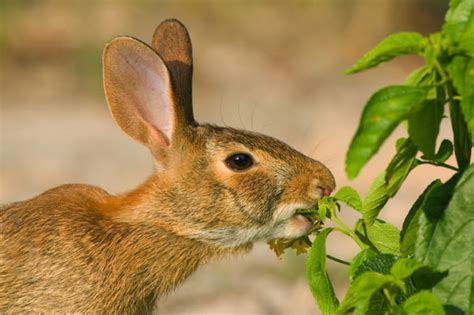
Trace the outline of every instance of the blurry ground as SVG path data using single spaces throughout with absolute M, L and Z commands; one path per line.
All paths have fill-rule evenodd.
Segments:
M 55 185 L 76 182 L 99 185 L 111 192 L 119 192 L 133 188 L 151 172 L 152 166 L 148 151 L 130 140 L 114 124 L 107 110 L 101 88 L 100 57 L 103 44 L 116 35 L 132 35 L 148 42 L 156 25 L 165 18 L 177 17 L 187 25 L 192 36 L 195 62 L 194 93 L 195 114 L 198 120 L 258 131 L 280 138 L 308 155 L 324 162 L 334 173 L 340 187 L 348 183 L 343 172 L 344 155 L 357 125 L 362 106 L 372 92 L 383 85 L 399 83 L 421 61 L 406 57 L 364 74 L 347 77 L 341 74 L 354 60 L 387 34 L 398 31 L 418 31 L 425 34 L 439 29 L 447 1 L 436 0 L 416 1 L 375 0 L 343 1 L 214 1 L 210 2 L 104 1 L 22 1 L 4 0 L 0 8 L 0 78 L 1 96 L 0 203 L 31 197 Z M 250 255 L 232 260 L 217 262 L 203 268 L 173 294 L 159 301 L 160 314 L 318 314 L 305 280 L 304 258 L 288 254 L 278 261 L 264 244 L 258 244 Z M 436 177 L 446 178 L 450 173 L 425 166 L 415 170 L 395 199 L 390 201 L 381 216 L 399 226 L 410 205 L 426 184 Z M 371 181 L 387 164 L 394 151 L 394 139 L 405 134 L 400 128 L 352 184 L 364 194 Z M 356 249 L 349 239 L 335 234 L 330 236 L 329 253 L 349 260 Z M 347 268 L 329 262 L 329 271 L 340 297 L 345 293 Z M 349 223 L 357 217 L 346 208 L 341 216 Z M 450 131 L 444 128 L 441 137 L 450 135 Z

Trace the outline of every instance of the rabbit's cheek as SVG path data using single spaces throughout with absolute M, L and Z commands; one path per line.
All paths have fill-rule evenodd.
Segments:
M 292 239 L 300 237 L 309 233 L 313 226 L 311 222 L 305 217 L 301 215 L 295 215 L 285 222 L 284 229 L 279 233 L 278 237 L 289 239 Z

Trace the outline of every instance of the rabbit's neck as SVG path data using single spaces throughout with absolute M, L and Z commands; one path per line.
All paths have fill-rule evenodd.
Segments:
M 109 272 L 106 276 L 102 285 L 103 291 L 107 296 L 109 307 L 120 313 L 127 313 L 140 310 L 152 309 L 156 299 L 177 287 L 185 279 L 200 265 L 207 262 L 210 258 L 223 253 L 218 250 L 200 242 L 191 240 L 171 234 L 166 231 L 148 228 L 144 229 L 143 226 L 131 227 L 124 227 L 118 233 L 119 237 L 114 240 L 112 245 L 106 247 L 114 252 L 109 253 L 113 259 L 107 262 Z
M 114 301 L 110 301 L 110 305 L 116 308 L 118 304 L 123 305 L 120 310 L 126 311 L 152 307 L 156 299 L 174 289 L 194 271 L 199 265 L 207 263 L 211 259 L 217 256 L 225 256 L 242 252 L 249 249 L 245 246 L 241 248 L 222 248 L 180 235 L 179 230 L 179 220 L 169 212 L 175 210 L 175 202 L 169 197 L 159 198 L 164 194 L 158 193 L 160 189 L 155 178 L 152 185 L 149 180 L 134 191 L 113 200 L 109 205 L 114 207 L 109 212 L 115 222 L 113 229 L 115 236 L 110 239 L 115 243 L 106 246 L 114 252 L 109 254 L 116 260 L 108 265 L 113 267 L 114 276 L 106 280 L 110 285 L 109 292 L 113 292 L 120 288 L 122 292 L 116 292 Z M 155 195 L 154 199 L 149 197 Z

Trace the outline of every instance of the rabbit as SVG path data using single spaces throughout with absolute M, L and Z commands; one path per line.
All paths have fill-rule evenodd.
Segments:
M 128 136 L 146 146 L 153 156 L 155 172 L 139 187 L 123 194 L 113 195 L 98 187 L 78 184 L 69 184 L 50 189 L 31 199 L 2 206 L 0 212 L 0 313 L 108 313 L 113 314 L 150 313 L 158 299 L 173 290 L 200 266 L 211 260 L 246 253 L 251 249 L 254 242 L 279 238 L 294 239 L 307 234 L 312 228 L 311 222 L 303 216 L 295 213 L 297 209 L 313 207 L 322 196 L 329 195 L 335 187 L 335 180 L 329 169 L 321 163 L 300 153 L 281 141 L 259 133 L 201 123 L 194 119 L 192 104 L 192 78 L 193 66 L 191 42 L 186 28 L 176 19 L 161 22 L 154 33 L 151 47 L 133 37 L 117 37 L 106 44 L 103 53 L 103 79 L 106 98 L 111 114 L 118 125 Z

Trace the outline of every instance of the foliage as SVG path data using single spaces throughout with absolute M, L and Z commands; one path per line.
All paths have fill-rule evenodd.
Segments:
M 346 173 L 349 178 L 355 178 L 364 166 L 379 149 L 395 128 L 402 123 L 406 126 L 407 136 L 396 141 L 396 152 L 386 169 L 376 177 L 364 199 L 352 187 L 343 187 L 332 197 L 322 197 L 317 208 L 306 213 L 319 223 L 307 259 L 307 275 L 310 288 L 322 314 L 474 314 L 474 166 L 471 162 L 472 140 L 474 136 L 474 0 L 452 0 L 441 32 L 425 37 L 417 33 L 400 33 L 389 36 L 348 69 L 347 74 L 366 70 L 401 55 L 414 54 L 424 57 L 425 65 L 411 73 L 403 84 L 385 87 L 374 93 L 365 106 L 356 132 L 349 147 L 346 159 Z M 421 194 L 408 212 L 401 230 L 389 223 L 378 219 L 378 215 L 390 198 L 395 197 L 400 187 L 412 170 L 422 164 L 429 164 L 450 169 L 454 174 L 448 181 L 434 180 Z M 342 301 L 338 301 L 326 269 L 326 257 L 345 263 L 326 254 L 326 240 L 331 232 L 342 232 L 354 240 L 362 250 L 350 261 L 348 271 L 350 286 Z M 360 214 L 360 218 L 352 229 L 337 217 L 339 202 L 344 202 Z M 452 140 L 445 139 L 437 146 L 439 127 L 447 105 L 453 133 Z M 448 165 L 446 161 L 454 153 L 457 166 Z M 334 228 L 321 228 L 326 219 L 332 221 Z M 310 238 L 306 237 L 300 252 L 311 245 Z

